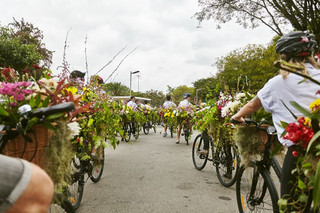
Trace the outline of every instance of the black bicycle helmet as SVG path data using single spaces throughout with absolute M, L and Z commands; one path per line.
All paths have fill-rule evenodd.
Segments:
M 184 96 L 184 98 L 191 97 L 191 94 L 189 93 L 185 93 Z
M 79 71 L 77 70 L 75 70 L 70 73 L 70 77 L 74 79 L 77 78 L 84 78 L 85 74 L 87 73 Z
M 276 49 L 276 53 L 282 53 L 293 56 L 304 56 L 309 55 L 313 52 L 315 52 L 318 47 L 314 34 L 307 32 L 300 31 L 296 31 L 282 36 L 277 42 L 275 49 Z

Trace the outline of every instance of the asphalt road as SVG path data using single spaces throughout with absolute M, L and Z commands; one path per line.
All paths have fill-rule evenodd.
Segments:
M 204 213 L 227 213 L 238 212 L 237 207 L 235 191 L 235 185 L 229 188 L 223 187 L 219 182 L 215 173 L 215 169 L 209 161 L 207 165 L 202 171 L 196 170 L 193 165 L 191 156 L 192 142 L 197 133 L 193 135 L 190 143 L 187 146 L 183 138 L 179 144 L 175 144 L 176 139 L 168 137 L 164 138 L 160 133 L 163 127 L 159 126 L 156 133 L 151 132 L 148 136 L 141 133 L 139 138 L 128 143 L 121 141 L 114 151 L 112 147 L 106 148 L 106 157 L 104 171 L 102 178 L 98 183 L 94 183 L 88 180 L 85 186 L 84 195 L 81 205 L 78 212 L 83 213 L 103 213 L 107 212 L 124 213 L 130 212 L 135 213 L 159 213 L 199 212 Z

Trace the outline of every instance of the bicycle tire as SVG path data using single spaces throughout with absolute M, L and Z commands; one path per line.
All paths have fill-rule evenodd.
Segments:
M 185 128 L 184 131 L 184 135 L 187 146 L 188 145 L 189 139 L 189 132 L 188 128 Z
M 158 132 L 157 131 L 156 128 L 156 124 L 154 122 L 153 130 L 154 128 L 154 133 Z
M 201 133 L 200 135 L 197 135 L 193 143 L 192 150 L 192 158 L 194 166 L 197 170 L 202 170 L 206 165 L 208 159 L 208 155 L 204 155 L 198 154 L 198 151 L 202 150 L 204 145 L 204 144 Z
M 145 135 L 148 135 L 149 133 L 149 127 L 148 123 L 144 123 L 143 126 L 143 131 Z
M 129 142 L 131 137 L 131 131 L 132 133 L 131 125 L 127 123 L 128 124 L 124 124 L 124 140 L 127 142 Z
M 50 213 L 65 213 L 67 212 L 63 207 L 58 204 L 51 204 L 48 211 Z
M 76 181 L 72 183 L 74 184 L 68 186 L 68 194 L 69 192 L 68 200 L 70 203 L 74 211 L 79 208 L 80 205 L 82 200 L 84 189 L 84 185 L 85 183 L 84 178 L 84 174 L 81 174 L 80 179 Z
M 170 135 L 172 139 L 173 137 L 173 126 L 170 126 Z
M 139 124 L 137 124 L 135 134 L 135 136 L 134 136 L 136 140 L 139 138 L 140 132 L 140 128 Z
M 98 159 L 94 159 L 93 162 L 93 166 L 90 178 L 94 183 L 98 182 L 100 180 L 104 170 L 104 166 L 105 156 L 104 150 L 105 151 L 103 147 L 102 147 L 98 149 L 96 153 L 97 156 L 95 157 Z
M 228 158 L 225 147 L 219 147 L 218 153 L 214 153 L 218 155 L 213 157 L 216 158 L 216 171 L 219 181 L 223 186 L 228 187 L 232 186 L 235 182 L 237 177 L 237 175 L 239 168 L 240 162 L 240 158 L 238 154 L 237 155 L 237 151 L 231 144 L 230 147 L 230 151 L 229 155 L 232 155 Z
M 250 166 L 246 168 L 242 166 L 239 171 L 236 184 L 236 195 L 237 199 L 238 209 L 240 213 L 251 212 L 280 212 L 277 204 L 278 198 L 277 191 L 268 171 L 265 169 L 259 170 L 255 164 L 254 166 Z M 251 197 L 250 193 L 253 193 Z

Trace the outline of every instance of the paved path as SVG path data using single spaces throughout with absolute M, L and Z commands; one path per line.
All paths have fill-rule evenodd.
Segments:
M 147 135 L 141 135 L 137 141 L 133 140 L 132 143 L 120 142 L 115 151 L 111 147 L 106 149 L 106 160 L 103 177 L 96 185 L 89 180 L 85 185 L 84 196 L 78 212 L 83 213 L 102 213 L 106 212 L 131 213 L 147 213 L 151 212 L 160 213 L 196 212 L 207 213 L 228 213 L 237 212 L 235 189 L 235 185 L 229 188 L 222 187 L 218 180 L 213 166 L 208 162 L 207 166 L 201 171 L 196 170 L 193 165 L 191 156 L 192 142 L 187 146 L 183 138 L 179 144 L 175 144 L 175 138 L 166 137 L 162 137 L 159 132 L 163 128 L 159 127 L 157 133 L 152 132 Z M 195 134 L 194 134 L 191 141 L 193 141 Z

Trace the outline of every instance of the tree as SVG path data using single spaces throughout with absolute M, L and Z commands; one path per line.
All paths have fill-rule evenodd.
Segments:
M 21 71 L 26 68 L 32 69 L 33 65 L 39 65 L 42 61 L 44 68 L 48 68 L 51 63 L 52 52 L 46 49 L 44 43 L 42 43 L 43 36 L 41 31 L 35 27 L 31 24 L 27 23 L 22 19 L 21 23 L 16 21 L 14 23 L 10 23 L 7 27 L 0 26 L 0 67 L 9 67 L 13 68 L 18 71 Z
M 152 105 L 158 107 L 162 105 L 165 99 L 165 96 L 162 91 L 154 90 L 151 89 L 150 91 L 147 91 L 140 96 L 147 98 L 149 98 L 153 101 L 151 101 Z
M 198 0 L 199 6 L 201 7 L 201 11 L 196 13 L 195 16 L 199 21 L 200 23 L 204 20 L 212 19 L 218 22 L 218 29 L 221 24 L 234 20 L 245 28 L 249 27 L 254 28 L 262 24 L 268 27 L 277 34 L 281 36 L 286 29 L 288 23 L 290 23 L 294 29 L 302 31 L 311 30 L 315 35 L 318 43 L 320 43 L 320 1 L 318 0 L 256 0 Z
M 122 84 L 120 83 L 122 82 L 112 82 L 110 83 L 104 84 L 103 87 L 106 92 L 112 96 L 121 96 L 128 95 L 130 93 L 130 89 L 126 86 Z
M 49 68 L 52 62 L 52 57 L 53 51 L 48 50 L 43 42 L 43 32 L 32 24 L 24 21 L 24 19 L 23 18 L 20 22 L 14 19 L 14 22 L 9 24 L 8 26 L 12 29 L 12 33 L 10 37 L 19 39 L 19 40 L 22 45 L 26 45 L 30 44 L 35 45 L 38 52 L 42 57 L 42 61 L 44 66 L 47 68 Z
M 190 93 L 193 99 L 195 96 L 195 89 L 193 87 L 189 87 L 185 85 L 182 85 L 177 87 L 172 91 L 172 98 L 174 102 L 178 103 L 184 99 L 183 95 L 186 93 Z
M 239 92 L 243 90 L 254 93 L 261 89 L 267 81 L 278 73 L 278 69 L 273 66 L 273 62 L 279 58 L 274 49 L 276 39 L 274 39 L 270 45 L 266 47 L 262 45 L 249 45 L 244 48 L 237 49 L 231 52 L 226 56 L 218 58 L 215 64 L 217 66 L 218 70 L 217 74 L 213 77 L 198 80 L 193 83 L 196 89 L 201 89 L 201 93 L 199 93 L 199 99 L 205 100 L 204 94 L 210 94 L 210 98 L 218 96 L 221 90 L 230 90 L 234 92 Z
M 278 56 L 275 52 L 274 48 L 274 44 L 267 47 L 260 45 L 249 45 L 242 49 L 235 50 L 226 56 L 219 58 L 216 64 L 219 71 L 216 77 L 219 81 L 222 88 L 226 85 L 228 85 L 230 89 L 234 90 L 236 92 L 243 90 L 254 92 L 262 88 L 265 83 L 271 78 L 277 74 L 278 69 L 273 66 L 273 62 L 277 60 Z
M 218 83 L 218 81 L 217 79 L 213 77 L 208 77 L 210 78 L 204 78 L 196 80 L 198 81 L 193 82 L 194 88 L 195 86 L 195 91 L 199 90 L 198 91 L 198 100 L 206 101 L 207 97 L 207 93 L 208 94 L 213 92 L 215 88 Z

